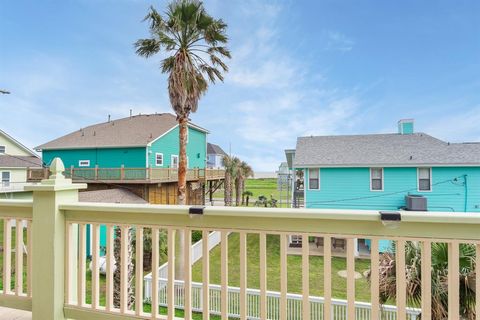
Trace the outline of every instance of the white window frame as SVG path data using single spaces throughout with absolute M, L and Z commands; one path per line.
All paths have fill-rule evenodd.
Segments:
M 375 192 L 380 192 L 384 191 L 384 168 L 380 167 L 374 167 L 370 168 L 370 191 Z M 372 183 L 373 177 L 373 173 L 372 175 L 374 169 L 380 169 L 381 171 L 381 189 L 373 189 L 373 185 Z
M 3 187 L 9 187 L 11 182 L 11 172 L 9 171 L 4 171 L 0 172 L 0 186 Z M 4 180 L 3 177 L 4 173 L 7 173 L 8 175 L 8 180 Z
M 158 166 L 163 166 L 164 162 L 164 157 L 163 153 L 155 153 L 155 165 Z M 161 163 L 158 162 L 158 158 L 159 154 L 161 157 Z
M 309 168 L 308 171 L 308 190 L 316 190 L 316 191 L 320 190 L 320 180 L 321 182 L 320 175 L 320 168 Z M 318 187 L 316 188 L 311 188 L 310 186 L 311 174 L 311 170 L 318 170 Z
M 420 192 L 432 192 L 433 188 L 432 181 L 433 180 L 432 169 L 431 167 L 418 167 L 417 170 L 417 191 Z M 429 169 L 430 186 L 429 190 L 420 190 L 420 169 Z
M 170 167 L 173 169 L 178 169 L 179 167 L 179 159 L 178 155 L 171 155 L 171 160 Z M 176 167 L 173 166 L 174 162 L 173 159 L 175 158 L 177 159 L 177 163 Z
M 90 160 L 79 160 L 78 165 L 80 167 L 89 167 L 90 165 Z
M 0 154 L 5 154 L 6 152 L 6 146 L 2 145 L 0 147 Z M 3 148 L 3 152 L 2 150 Z

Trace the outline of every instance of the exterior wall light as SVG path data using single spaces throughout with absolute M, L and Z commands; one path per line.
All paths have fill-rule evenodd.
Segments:
M 380 211 L 380 215 L 382 223 L 384 226 L 390 229 L 395 229 L 399 227 L 401 220 L 401 215 L 399 212 L 395 211 Z

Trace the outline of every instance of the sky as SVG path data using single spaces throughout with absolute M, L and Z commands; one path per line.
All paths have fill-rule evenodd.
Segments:
M 415 131 L 425 132 L 447 141 L 480 141 L 480 1 L 407 0 L 401 1 L 314 0 L 266 1 L 240 0 L 204 0 L 206 11 L 228 23 L 229 47 L 233 55 L 224 82 L 212 85 L 201 99 L 198 112 L 190 116 L 193 122 L 210 130 L 209 140 L 251 164 L 256 171 L 274 171 L 285 158 L 283 149 L 294 148 L 298 136 L 396 132 L 397 120 L 404 118 L 415 118 Z M 0 128 L 31 148 L 86 126 L 106 121 L 109 114 L 114 119 L 140 113 L 171 112 L 167 90 L 167 77 L 159 69 L 161 56 L 146 59 L 135 55 L 133 44 L 137 39 L 148 37 L 148 26 L 142 20 L 151 4 L 163 13 L 168 1 L 114 0 L 65 0 L 51 1 L 1 0 L 0 5 L 0 88 L 10 90 L 11 95 L 0 95 Z

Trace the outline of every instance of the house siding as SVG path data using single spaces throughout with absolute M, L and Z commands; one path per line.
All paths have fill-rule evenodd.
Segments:
M 429 211 L 480 212 L 480 167 L 432 167 L 432 191 L 417 191 L 417 167 L 396 167 L 394 168 L 384 168 L 384 191 L 370 191 L 370 168 L 320 168 L 320 190 L 309 190 L 308 185 L 309 173 L 307 169 L 305 174 L 306 188 L 306 208 L 333 208 L 383 210 L 397 210 L 405 205 L 404 196 L 410 194 L 418 194 L 426 196 Z M 456 177 L 458 181 L 453 181 Z
M 179 127 L 177 126 L 159 139 L 155 141 L 147 148 L 148 158 L 148 165 L 154 168 L 167 168 L 171 167 L 171 155 L 179 155 Z M 188 131 L 187 156 L 189 160 L 188 162 L 189 168 L 205 168 L 206 156 L 206 133 L 190 127 L 189 126 Z M 155 156 L 157 152 L 163 154 L 163 166 L 156 166 Z
M 33 155 L 26 151 L 9 138 L 0 133 L 0 146 L 5 146 L 5 154 L 7 154 L 15 156 L 29 156 Z
M 90 166 L 81 168 L 93 168 L 97 165 L 101 168 L 120 168 L 122 165 L 127 168 L 140 168 L 145 167 L 146 161 L 145 147 L 133 147 L 131 148 L 110 148 L 80 149 L 58 150 L 43 150 L 42 155 L 44 163 L 46 163 L 48 166 L 55 157 L 60 157 L 66 168 L 73 167 L 77 168 L 79 164 L 79 160 L 90 160 Z

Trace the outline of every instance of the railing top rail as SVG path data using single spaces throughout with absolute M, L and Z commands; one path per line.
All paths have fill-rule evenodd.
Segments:
M 33 200 L 13 199 L 7 199 L 3 200 L 4 199 L 0 200 L 0 207 L 11 207 L 28 208 L 32 208 L 33 206 Z
M 76 203 L 60 205 L 60 209 L 66 212 L 67 219 L 73 221 L 92 222 L 108 224 L 110 223 L 188 227 L 203 229 L 246 230 L 254 232 L 284 232 L 288 233 L 299 232 L 313 234 L 325 234 L 374 238 L 390 237 L 407 237 L 411 239 L 419 239 L 430 238 L 438 240 L 444 239 L 454 239 L 470 241 L 480 241 L 480 235 L 478 228 L 480 221 L 480 213 L 410 212 L 401 212 L 402 221 L 393 226 L 384 225 L 381 220 L 379 211 L 354 210 L 312 209 L 211 207 L 204 208 L 202 215 L 189 215 L 189 206 L 182 206 L 123 204 Z M 444 228 L 447 223 L 449 228 Z

